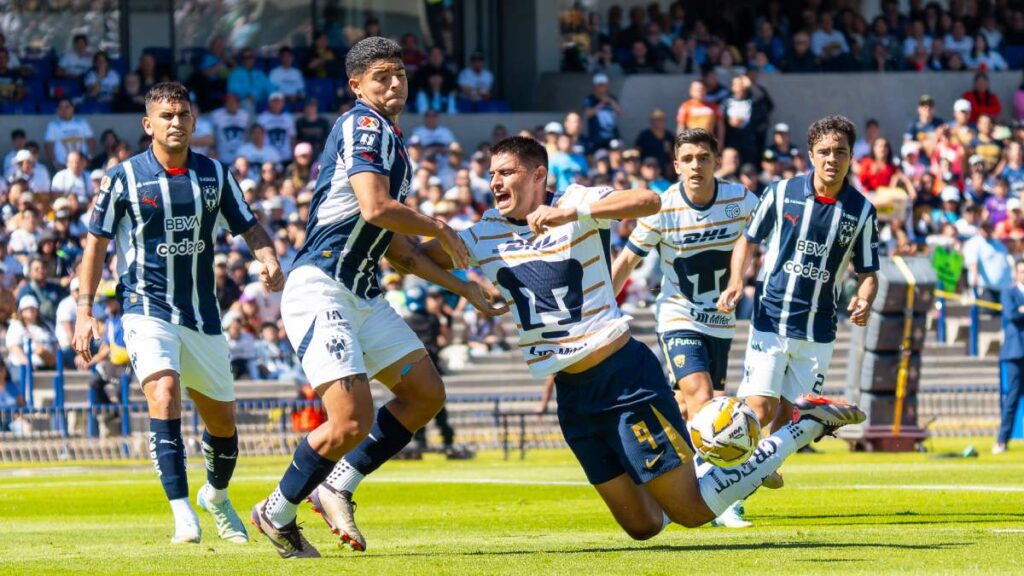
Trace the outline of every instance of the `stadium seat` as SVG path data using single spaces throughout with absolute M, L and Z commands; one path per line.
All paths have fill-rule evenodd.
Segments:
M 46 98 L 45 85 L 43 80 L 34 78 L 29 80 L 25 83 L 26 95 L 26 99 L 30 99 L 37 102 Z
M 306 97 L 316 97 L 320 106 L 320 110 L 324 112 L 335 109 L 335 81 L 331 79 L 310 78 L 306 78 Z
M 128 71 L 128 65 L 126 60 L 122 58 L 112 58 L 109 60 L 110 68 L 118 72 L 122 79 L 125 77 Z
M 1004 46 L 1001 50 L 1003 56 L 1006 61 L 1009 68 L 1015 70 L 1024 68 L 1024 46 L 1017 45 L 1015 46 Z
M 71 98 L 77 98 L 81 96 L 83 92 L 82 84 L 79 79 L 52 79 L 50 82 L 50 97 L 54 99 L 59 99 L 64 97 Z
M 19 103 L 8 103 L 0 105 L 0 115 L 31 114 L 36 114 L 36 105 L 34 100 L 27 100 Z
M 172 66 L 174 62 L 174 58 L 172 50 L 166 47 L 157 47 L 151 46 L 143 49 L 141 53 L 152 55 L 156 61 L 157 65 L 162 66 Z
M 53 70 L 53 65 L 51 60 L 44 58 L 32 59 L 26 58 L 22 60 L 22 65 L 29 66 L 34 70 L 33 78 L 37 79 L 44 82 L 49 80 L 52 76 Z
M 105 114 L 111 112 L 111 107 L 109 103 L 85 100 L 76 105 L 76 112 L 83 114 Z
M 38 108 L 38 113 L 45 115 L 52 115 L 56 113 L 57 103 L 51 100 L 45 100 L 40 102 Z

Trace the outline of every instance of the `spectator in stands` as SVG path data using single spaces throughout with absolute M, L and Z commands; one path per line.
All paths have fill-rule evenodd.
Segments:
M 985 35 L 980 33 L 974 37 L 973 47 L 965 59 L 965 63 L 968 68 L 987 72 L 1000 71 L 1004 71 L 1008 69 L 1008 65 L 1002 55 L 997 51 L 992 49 L 989 45 Z
M 482 356 L 492 353 L 499 353 L 507 348 L 505 343 L 506 339 L 502 325 L 502 321 L 500 317 L 489 318 L 471 308 L 464 311 L 463 318 L 465 325 L 465 340 L 472 356 Z
M 589 73 L 594 74 L 619 75 L 623 74 L 623 69 L 615 60 L 613 49 L 611 44 L 607 42 L 602 42 L 598 50 L 592 55 L 588 69 Z
M 93 66 L 86 74 L 84 80 L 86 95 L 95 101 L 110 104 L 121 90 L 121 78 L 118 72 L 110 68 L 109 59 L 106 52 L 100 51 L 93 56 Z
M 76 150 L 90 157 L 95 152 L 95 140 L 92 129 L 88 121 L 83 118 L 75 118 L 75 106 L 69 98 L 63 98 L 59 100 L 56 113 L 57 117 L 48 122 L 45 134 L 45 145 L 47 160 L 58 169 L 64 168 L 67 160 L 67 155 L 71 150 Z
M 900 63 L 882 43 L 877 43 L 872 46 L 869 58 L 863 65 L 863 69 L 867 71 L 880 73 L 889 72 L 900 70 Z
M 434 110 L 429 110 L 424 113 L 423 118 L 424 124 L 415 128 L 412 133 L 412 137 L 418 137 L 421 144 L 425 149 L 436 148 L 446 148 L 452 144 L 456 140 L 454 135 L 450 129 L 440 123 L 440 114 Z
M 87 170 L 103 169 L 109 159 L 116 156 L 116 147 L 121 141 L 114 130 L 108 128 L 102 132 L 99 141 L 99 150 L 87 161 Z
M 161 70 L 154 55 L 148 52 L 144 52 L 140 58 L 139 64 L 135 72 L 139 79 L 140 86 L 139 91 L 143 94 L 147 93 L 153 86 L 160 82 L 172 80 L 170 73 Z
M 643 182 L 643 187 L 661 194 L 667 190 L 671 184 L 667 179 L 663 178 L 662 173 L 662 165 L 658 160 L 652 157 L 642 159 L 640 170 L 640 178 Z
M 55 71 L 55 76 L 59 78 L 80 79 L 93 65 L 93 57 L 88 45 L 88 37 L 84 34 L 77 34 L 73 36 L 72 50 L 65 52 L 61 58 Z
M 291 181 L 295 190 L 300 190 L 310 183 L 312 177 L 313 153 L 313 146 L 307 142 L 299 142 L 294 149 L 294 160 L 286 169 L 284 175 L 285 180 Z
M 22 366 L 28 366 L 30 362 L 35 369 L 52 369 L 56 366 L 55 345 L 55 338 L 51 329 L 41 319 L 39 313 L 39 300 L 33 296 L 29 295 L 18 298 L 18 309 L 17 316 L 11 320 L 6 336 L 6 345 L 8 354 L 7 363 L 11 368 L 13 378 L 20 380 L 20 370 Z M 28 340 L 32 342 L 32 355 L 30 359 L 27 354 L 25 344 Z
M 14 69 L 22 69 L 22 64 L 17 54 L 17 50 L 8 48 L 6 42 L 6 36 L 2 33 L 0 33 L 0 50 L 8 50 L 8 65 Z M 24 67 L 27 69 L 21 71 L 25 72 L 31 71 L 31 67 Z
M 64 367 L 69 368 L 74 366 L 75 354 L 71 346 L 77 314 L 77 301 L 79 294 L 79 280 L 76 276 L 70 281 L 69 294 L 59 302 L 56 311 L 55 333 L 58 345 L 63 353 Z
M 18 151 L 14 158 L 15 167 L 8 179 L 8 183 L 12 184 L 18 181 L 24 181 L 32 192 L 41 193 L 48 193 L 50 188 L 50 182 L 48 177 L 42 167 L 38 165 L 36 160 L 31 151 L 26 148 Z
M 944 36 L 945 51 L 958 54 L 965 62 L 969 59 L 972 48 L 974 44 L 972 38 L 967 35 L 965 25 L 962 20 L 957 19 L 953 23 L 950 32 Z
M 283 94 L 290 105 L 303 97 L 305 89 L 305 82 L 300 70 L 294 67 L 294 55 L 290 47 L 284 46 L 278 51 L 279 64 L 270 71 L 268 78 L 274 90 Z
M 923 20 L 915 20 L 911 23 L 910 32 L 903 41 L 902 48 L 902 54 L 903 58 L 908 59 L 912 58 L 919 48 L 924 48 L 927 53 L 931 53 L 933 40 L 931 36 L 927 35 Z
M 247 109 L 253 111 L 266 100 L 273 88 L 269 80 L 262 70 L 256 68 L 256 52 L 250 48 L 246 48 L 242 52 L 240 59 L 241 64 L 233 69 L 228 77 L 227 84 L 228 91 L 237 95 Z
M 994 226 L 990 221 L 982 220 L 978 225 L 977 234 L 964 243 L 963 248 L 964 264 L 968 271 L 968 284 L 979 298 L 992 302 L 999 302 L 1003 290 L 1012 286 L 1012 258 L 1004 244 L 993 237 Z
M 437 46 L 432 46 L 429 51 L 427 63 L 421 66 L 414 75 L 410 84 L 410 92 L 418 94 L 420 91 L 429 89 L 429 78 L 436 73 L 442 76 L 442 84 L 441 91 L 446 94 L 456 90 L 456 77 L 452 72 L 445 64 L 445 55 L 441 47 Z
M 320 115 L 318 108 L 318 101 L 314 98 L 308 98 L 305 103 L 302 116 L 296 120 L 296 141 L 300 143 L 305 142 L 311 144 L 314 157 L 318 157 L 323 148 L 331 128 L 330 123 Z
M 976 136 L 977 130 L 975 126 L 971 121 L 972 104 L 967 100 L 962 98 L 955 101 L 953 108 L 954 112 L 954 119 L 949 125 L 952 136 L 964 146 L 969 146 Z
M 274 92 L 269 96 L 268 110 L 260 114 L 257 119 L 257 124 L 263 127 L 270 145 L 276 151 L 279 162 L 287 162 L 291 160 L 293 143 L 296 133 L 295 121 L 293 116 L 285 107 L 285 94 L 281 92 Z
M 619 131 L 619 119 L 623 112 L 622 108 L 617 100 L 609 91 L 608 85 L 609 79 L 605 74 L 598 74 L 593 77 L 593 92 L 584 99 L 583 104 L 588 124 L 588 143 L 593 150 L 607 147 L 611 140 L 620 138 Z
M 994 231 L 994 237 L 1004 242 L 1008 240 L 1017 241 L 1024 239 L 1024 218 L 1021 211 L 1019 199 L 1012 199 L 1007 202 L 1008 208 L 1005 219 L 995 226 Z
M 768 148 L 773 154 L 774 161 L 780 163 L 780 168 L 790 166 L 792 166 L 801 155 L 799 148 L 792 144 L 790 128 L 787 124 L 779 122 L 773 127 L 772 142 Z
M 811 50 L 811 41 L 806 32 L 801 31 L 794 35 L 792 43 L 792 50 L 788 57 L 786 62 L 782 69 L 787 72 L 794 73 L 802 73 L 819 72 L 821 68 L 815 55 Z
M 62 195 L 75 194 L 81 202 L 87 203 L 91 195 L 91 187 L 86 174 L 87 163 L 85 157 L 75 150 L 67 155 L 67 168 L 59 171 L 54 175 L 50 188 L 50 194 Z
M 978 117 L 977 126 L 977 134 L 974 140 L 970 143 L 970 147 L 974 152 L 983 162 L 986 173 L 992 172 L 1000 161 L 1002 156 L 1003 144 L 994 137 L 994 123 L 992 118 L 985 113 Z
M 571 137 L 563 133 L 557 136 L 556 144 L 557 150 L 549 159 L 549 172 L 554 177 L 556 194 L 564 193 L 566 189 L 581 177 L 586 175 L 589 169 L 585 156 L 573 153 Z
M 196 123 L 190 143 L 190 149 L 194 152 L 205 155 L 209 155 L 215 142 L 215 129 L 210 119 L 202 115 L 199 103 L 193 99 L 190 103 L 191 113 Z
M 402 59 L 408 74 L 414 75 L 418 68 L 426 63 L 427 59 L 427 55 L 421 50 L 418 37 L 412 33 L 406 33 L 402 38 Z
M 245 144 L 245 136 L 249 132 L 250 118 L 249 112 L 241 108 L 239 99 L 236 94 L 229 92 L 224 99 L 224 107 L 214 110 L 210 117 L 215 129 L 215 136 L 218 159 L 222 162 L 233 163 L 241 146 Z
M 140 113 L 145 111 L 145 92 L 142 90 L 141 81 L 138 75 L 134 73 L 128 73 L 125 78 L 123 88 L 118 92 L 114 99 L 112 106 L 113 111 L 119 113 Z
M 243 329 L 242 319 L 236 316 L 229 320 L 225 334 L 227 339 L 230 353 L 232 374 L 235 379 L 250 379 L 255 380 L 259 379 L 260 375 L 257 359 L 256 341 L 253 335 Z
M 228 272 L 228 259 L 226 254 L 217 254 L 214 258 L 214 278 L 218 302 L 222 310 L 227 310 L 241 297 L 241 289 Z
M 643 158 L 654 158 L 663 166 L 671 161 L 674 144 L 674 139 L 672 135 L 667 129 L 665 113 L 659 109 L 653 109 L 649 116 L 649 126 L 638 135 L 635 144 Z
M 842 61 L 851 50 L 843 33 L 834 28 L 833 14 L 824 10 L 818 17 L 818 26 L 811 37 L 811 50 L 820 61 L 823 67 L 827 69 L 839 69 L 843 66 Z
M 630 56 L 623 64 L 623 69 L 626 74 L 654 74 L 663 72 L 660 62 L 655 59 L 651 54 L 647 43 L 642 40 L 637 40 L 632 43 L 630 52 Z
M 752 122 L 753 114 L 753 102 L 750 91 L 750 80 L 745 76 L 735 76 L 731 82 L 731 96 L 724 101 L 723 115 L 726 120 L 726 127 L 725 146 L 735 148 L 742 160 L 747 161 L 757 157 L 757 148 L 756 136 Z
M 998 227 L 1001 223 L 1007 219 L 1009 200 L 1009 183 L 1003 178 L 996 178 L 992 188 L 992 193 L 985 199 L 984 206 L 985 211 L 988 220 Z
M 899 168 L 895 165 L 890 143 L 884 138 L 879 137 L 874 140 L 871 155 L 864 157 L 859 164 L 859 173 L 858 177 L 862 188 L 865 192 L 873 192 L 882 187 L 890 186 Z
M 945 123 L 942 119 L 935 117 L 934 112 L 935 102 L 931 96 L 926 94 L 919 97 L 917 107 L 917 117 L 914 121 L 910 122 L 904 136 L 904 140 L 923 142 L 933 137 L 936 130 Z
M 1024 262 L 1018 261 L 1015 266 L 1015 289 L 1006 289 L 1001 298 L 1004 335 L 1000 353 L 1000 361 L 1004 382 L 1000 392 L 1000 407 L 1001 417 L 996 442 L 992 449 L 992 454 L 1000 454 L 1006 451 L 1015 423 L 1021 399 L 1024 377 Z
M 964 93 L 961 97 L 968 101 L 971 105 L 971 112 L 970 123 L 977 123 L 979 117 L 984 114 L 994 118 L 998 118 L 1002 112 L 1002 108 L 1000 100 L 997 95 L 989 90 L 989 79 L 986 73 L 980 72 L 974 76 L 973 89 Z
M 861 136 L 853 146 L 853 159 L 858 162 L 864 158 L 868 157 L 872 154 L 874 142 L 880 137 L 880 127 L 877 119 L 871 118 L 865 124 L 865 128 Z
M 10 65 L 9 51 L 5 48 L 0 48 L 0 103 L 12 103 L 21 102 L 25 97 L 26 92 L 22 75 L 20 71 Z
M 444 77 L 439 73 L 433 73 L 428 77 L 426 87 L 418 92 L 416 99 L 416 111 L 422 114 L 430 110 L 441 113 L 454 114 L 458 112 L 456 101 L 456 96 L 454 91 L 444 92 Z
M 492 93 L 494 81 L 494 77 L 491 71 L 484 68 L 484 55 L 479 52 L 475 52 L 470 56 L 469 65 L 459 73 L 457 82 L 459 87 L 460 97 L 470 102 L 478 102 L 490 100 Z
M 287 339 L 281 337 L 281 333 L 276 324 L 272 322 L 266 322 L 261 326 L 260 335 L 260 340 L 256 342 L 257 356 L 257 364 L 261 378 L 279 380 L 298 378 L 302 375 L 297 372 L 291 347 Z
M 27 139 L 25 131 L 21 128 L 14 128 L 10 134 L 10 150 L 4 155 L 2 167 L 0 167 L 0 173 L 5 179 L 9 177 L 16 167 L 15 157 L 20 150 L 25 147 Z
M 226 48 L 226 43 L 223 36 L 217 35 L 210 39 L 209 48 L 200 61 L 199 70 L 208 81 L 212 81 L 214 85 L 219 84 L 223 90 L 223 83 L 227 78 L 231 71 L 236 65 L 234 60 Z
M 987 44 L 994 50 L 1000 49 L 1003 41 L 1003 36 L 998 26 L 994 13 L 988 11 L 982 18 L 982 23 L 978 29 L 978 33 L 985 36 Z
M 763 19 L 758 26 L 758 33 L 753 40 L 759 52 L 763 52 L 771 63 L 777 67 L 781 67 L 786 60 L 786 50 L 784 42 L 776 35 L 775 28 L 772 22 L 767 19 Z
M 50 280 L 51 272 L 42 259 L 34 255 L 28 262 L 28 282 L 23 285 L 16 295 L 19 301 L 26 296 L 32 296 L 37 300 L 41 318 L 48 324 L 52 326 L 56 320 L 56 309 L 59 302 L 65 296 L 64 291 L 57 282 Z M 39 234 L 37 230 L 35 237 L 38 242 Z M 28 233 L 32 233 L 27 228 L 23 228 Z M 14 242 L 14 233 L 10 241 Z
M 315 33 L 312 49 L 309 58 L 303 67 L 306 76 L 317 78 L 330 78 L 336 76 L 341 63 L 334 51 L 329 45 L 329 39 L 327 33 L 320 31 Z

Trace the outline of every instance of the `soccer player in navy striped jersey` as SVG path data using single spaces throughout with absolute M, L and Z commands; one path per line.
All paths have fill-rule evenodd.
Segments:
M 89 361 L 92 342 L 100 333 L 91 308 L 110 240 L 116 243 L 119 282 L 116 294 L 124 309 L 125 345 L 147 400 L 150 418 L 150 453 L 176 520 L 172 543 L 199 543 L 201 535 L 198 520 L 188 500 L 184 442 L 181 433 L 181 387 L 185 387 L 205 425 L 202 443 L 208 479 L 197 495 L 198 505 L 213 515 L 220 537 L 240 544 L 248 541 L 246 530 L 227 497 L 227 489 L 239 452 L 234 413 L 234 388 L 227 343 L 221 331 L 220 311 L 214 288 L 214 246 L 216 226 L 224 224 L 232 234 L 241 235 L 263 267 L 260 278 L 268 289 L 280 292 L 285 282 L 269 236 L 253 215 L 235 179 L 223 164 L 188 150 L 196 120 L 191 111 L 187 88 L 176 82 L 158 83 L 147 94 L 143 127 L 154 143 L 148 150 L 111 169 L 102 182 L 93 211 L 80 274 L 80 288 L 73 348 Z
M 731 314 L 743 290 L 743 277 L 760 242 L 769 242 L 759 275 L 753 321 L 746 354 L 744 374 L 738 394 L 752 407 L 763 425 L 776 430 L 790 420 L 794 402 L 802 395 L 820 395 L 831 358 L 837 327 L 837 303 L 843 279 L 851 262 L 859 284 L 848 308 L 852 324 L 866 326 L 877 289 L 878 249 L 877 215 L 874 206 L 846 180 L 850 165 L 855 134 L 854 124 L 844 117 L 835 115 L 816 120 L 807 131 L 812 172 L 774 183 L 765 190 L 744 234 L 733 251 L 729 284 L 719 299 L 719 310 Z M 765 487 L 781 487 L 781 477 L 776 474 Z
M 358 97 L 355 107 L 337 120 L 326 143 L 309 217 L 306 240 L 295 259 L 282 298 L 282 320 L 307 377 L 321 399 L 329 418 L 299 443 L 290 466 L 271 495 L 252 509 L 252 521 L 284 557 L 315 557 L 320 554 L 302 535 L 295 521 L 298 504 L 307 497 L 342 543 L 360 552 L 367 546 L 355 522 L 352 495 L 362 479 L 400 451 L 444 405 L 444 386 L 421 341 L 383 298 L 378 282 L 379 260 L 385 256 L 396 268 L 414 274 L 461 295 L 483 314 L 501 314 L 508 308 L 492 306 L 487 294 L 478 284 L 461 281 L 426 258 L 416 255 L 411 235 L 438 238 L 450 265 L 464 266 L 468 260 L 466 247 L 453 230 L 441 221 L 423 215 L 402 205 L 411 183 L 410 161 L 397 123 L 407 97 L 407 81 L 399 44 L 381 37 L 370 37 L 355 44 L 345 57 L 349 85 Z M 374 378 L 389 387 L 396 397 L 374 413 L 368 379 Z

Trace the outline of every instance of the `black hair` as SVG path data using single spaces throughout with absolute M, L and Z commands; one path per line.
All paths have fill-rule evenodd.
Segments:
M 151 105 L 165 101 L 169 101 L 173 102 L 178 101 L 190 103 L 189 93 L 186 87 L 178 82 L 161 82 L 156 84 L 146 93 L 145 102 L 147 112 Z
M 848 146 L 852 147 L 856 139 L 856 132 L 854 124 L 847 118 L 841 115 L 830 115 L 813 122 L 808 130 L 808 150 L 812 150 L 815 144 L 828 134 L 840 134 L 846 137 Z
M 548 157 L 547 152 L 544 146 L 534 138 L 522 136 L 513 136 L 502 140 L 495 144 L 491 149 L 492 156 L 497 156 L 503 154 L 508 154 L 513 156 L 530 169 L 534 169 L 540 166 L 547 167 L 548 161 Z
M 402 49 L 396 41 L 381 37 L 370 37 L 362 40 L 353 45 L 346 56 L 345 63 L 346 75 L 351 78 L 360 76 L 375 63 L 381 60 L 402 60 Z
M 691 129 L 684 129 L 676 136 L 674 144 L 674 154 L 685 144 L 700 145 L 706 145 L 711 151 L 713 155 L 717 156 L 719 152 L 719 147 L 716 138 L 708 131 L 702 128 L 695 128 Z
M 12 140 L 16 138 L 25 138 L 26 134 L 24 130 L 20 128 L 16 128 L 11 132 L 10 136 Z

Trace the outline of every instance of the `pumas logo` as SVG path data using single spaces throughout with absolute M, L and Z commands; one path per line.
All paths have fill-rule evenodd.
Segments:
M 672 360 L 675 367 L 678 368 L 684 368 L 686 361 L 686 354 L 680 354 L 675 356 L 674 356 Z
M 739 205 L 735 203 L 726 206 L 725 211 L 726 216 L 731 219 L 739 217 L 741 210 Z
M 376 132 L 380 132 L 380 121 L 372 116 L 362 116 L 357 119 L 357 129 L 367 131 Z
M 838 236 L 839 245 L 844 248 L 848 246 L 853 239 L 855 233 L 856 225 L 849 221 L 844 220 L 840 224 Z
M 202 187 L 202 192 L 204 204 L 208 212 L 213 212 L 217 207 L 217 187 L 209 185 Z

